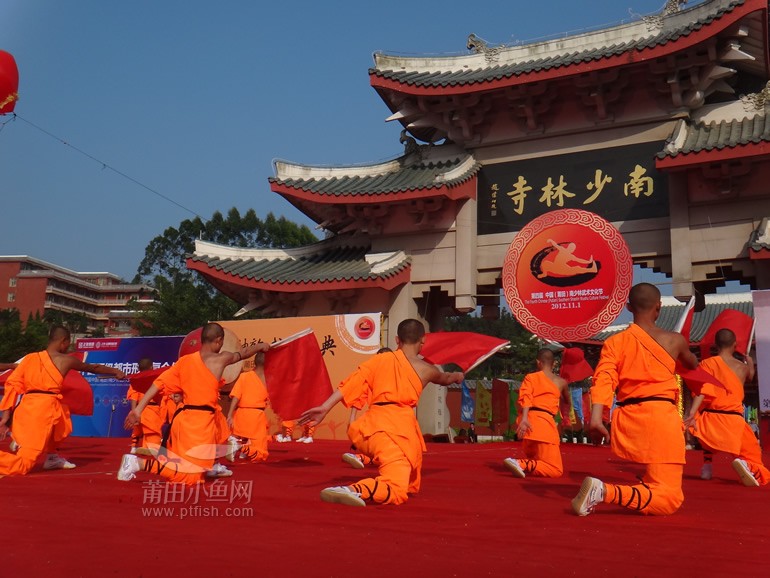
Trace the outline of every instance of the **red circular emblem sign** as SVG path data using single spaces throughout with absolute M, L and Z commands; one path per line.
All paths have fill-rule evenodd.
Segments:
M 362 340 L 366 340 L 370 338 L 374 332 L 375 328 L 374 320 L 367 316 L 363 316 L 355 322 L 355 332 L 357 337 Z
M 594 213 L 573 209 L 563 209 L 547 213 L 529 223 L 515 236 L 504 259 L 502 280 L 504 295 L 514 315 L 524 327 L 539 337 L 557 341 L 571 341 L 589 338 L 610 325 L 617 317 L 627 301 L 633 278 L 633 264 L 629 249 L 620 233 L 611 224 Z

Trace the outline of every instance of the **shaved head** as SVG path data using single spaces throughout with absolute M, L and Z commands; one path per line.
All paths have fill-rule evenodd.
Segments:
M 715 335 L 715 344 L 718 349 L 724 349 L 733 346 L 736 342 L 736 336 L 734 332 L 729 329 L 724 328 L 717 331 Z
M 654 310 L 660 304 L 661 298 L 661 294 L 657 287 L 649 283 L 640 283 L 632 287 L 629 296 L 629 310 L 633 312 L 644 312 Z
M 224 337 L 224 331 L 222 327 L 217 323 L 209 323 L 204 326 L 201 335 L 201 343 L 213 343 L 216 339 Z
M 547 348 L 541 348 L 537 353 L 536 359 L 542 364 L 548 366 L 552 366 L 554 362 L 555 358 L 553 351 Z
M 70 332 L 65 326 L 56 325 L 51 328 L 48 335 L 48 344 L 70 338 Z
M 401 343 L 411 345 L 419 343 L 425 334 L 425 329 L 423 323 L 416 319 L 407 319 L 398 324 L 397 335 Z

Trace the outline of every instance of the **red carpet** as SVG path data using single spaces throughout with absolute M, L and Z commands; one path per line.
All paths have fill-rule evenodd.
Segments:
M 567 474 L 559 480 L 515 479 L 500 465 L 503 457 L 520 455 L 517 443 L 470 445 L 431 444 L 425 457 L 422 491 L 403 506 L 353 508 L 319 501 L 321 488 L 353 482 L 362 476 L 339 459 L 348 445 L 334 441 L 318 441 L 313 444 L 272 444 L 268 464 L 235 464 L 235 474 L 217 488 L 207 484 L 195 503 L 173 502 L 181 496 L 163 495 L 165 486 L 150 484 L 151 477 L 143 473 L 131 483 L 118 482 L 114 475 L 127 439 L 71 438 L 60 452 L 79 466 L 75 470 L 47 472 L 37 469 L 27 477 L 7 477 L 0 480 L 0 513 L 6 537 L 0 568 L 0 576 L 11 578 L 31 576 L 83 577 L 230 576 L 334 577 L 451 576 L 757 576 L 770 574 L 766 561 L 770 538 L 770 488 L 743 488 L 725 457 L 717 455 L 712 482 L 698 480 L 700 452 L 688 452 L 684 486 L 686 502 L 677 514 L 667 517 L 643 517 L 606 504 L 584 519 L 572 514 L 569 503 L 585 475 L 591 474 L 609 481 L 633 481 L 637 469 L 612 457 L 609 449 L 567 444 L 562 446 Z M 233 496 L 234 483 L 246 491 L 251 481 L 251 495 Z M 155 507 L 171 508 L 170 512 L 142 510 Z

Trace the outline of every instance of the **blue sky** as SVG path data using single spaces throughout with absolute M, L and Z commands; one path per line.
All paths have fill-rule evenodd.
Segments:
M 79 271 L 110 271 L 131 280 L 150 240 L 194 213 L 207 218 L 216 210 L 255 208 L 262 218 L 270 211 L 301 223 L 314 225 L 279 196 L 270 192 L 267 179 L 273 175 L 272 162 L 276 157 L 302 163 L 342 165 L 380 161 L 401 154 L 400 125 L 383 122 L 390 112 L 369 84 L 367 72 L 374 52 L 410 54 L 464 54 L 467 35 L 473 33 L 492 44 L 510 44 L 629 21 L 632 15 L 659 12 L 665 0 L 517 1 L 295 1 L 276 2 L 175 0 L 0 0 L 0 49 L 13 53 L 21 73 L 16 121 L 0 116 L 0 121 L 0 183 L 3 198 L 0 254 L 25 254 Z M 141 184 L 176 202 L 169 202 Z M 139 184 L 112 171 L 121 171 Z

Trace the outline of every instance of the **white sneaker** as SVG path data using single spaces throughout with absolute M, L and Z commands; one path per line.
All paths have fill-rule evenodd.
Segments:
M 291 442 L 292 438 L 289 436 L 285 436 L 281 434 L 279 434 L 275 436 L 275 441 L 280 443 L 284 443 Z
M 703 480 L 711 480 L 712 478 L 713 468 L 712 463 L 704 463 L 701 469 L 700 478 Z
M 70 469 L 74 469 L 76 465 L 68 461 L 64 458 L 56 454 L 48 454 L 45 461 L 43 465 L 43 470 Z
M 206 472 L 206 477 L 214 478 L 229 477 L 233 475 L 232 471 L 222 464 L 217 462 L 213 465 L 212 469 Z
M 593 512 L 596 505 L 603 502 L 605 493 L 605 487 L 601 480 L 591 477 L 586 477 L 583 482 L 577 495 L 571 502 L 573 509 L 578 516 L 585 516 Z
M 124 454 L 122 458 L 120 467 L 117 474 L 117 479 L 121 481 L 131 481 L 135 476 L 136 472 L 140 471 L 141 467 L 139 459 L 136 455 L 128 454 Z
M 750 470 L 746 461 L 738 458 L 732 461 L 732 466 L 740 478 L 740 479 L 744 486 L 755 487 L 759 486 L 759 483 Z
M 513 473 L 515 477 L 521 478 L 525 478 L 526 474 L 523 469 L 522 469 L 518 460 L 513 458 L 506 458 L 503 462 L 504 466 Z
M 365 465 L 355 454 L 351 453 L 344 453 L 342 456 L 342 461 L 350 465 L 356 469 L 364 469 Z
M 314 442 L 314 441 L 312 437 L 306 437 L 301 439 L 302 443 L 309 444 Z M 297 440 L 298 442 L 301 440 Z
M 295 441 L 298 443 L 305 443 L 306 437 L 302 436 Z
M 14 453 L 17 452 L 20 447 L 18 443 L 14 440 L 11 440 L 9 447 L 10 452 Z
M 365 502 L 361 497 L 360 493 L 355 492 L 350 488 L 346 486 L 340 486 L 338 487 L 330 487 L 321 491 L 320 496 L 323 501 L 333 503 L 339 503 L 350 506 L 366 506 Z
M 136 455 L 137 453 L 137 449 L 136 447 L 132 447 L 129 453 L 133 455 Z
M 225 457 L 228 461 L 233 462 L 235 461 L 235 456 L 238 451 L 242 445 L 239 439 L 233 436 L 229 436 L 227 441 L 227 445 L 228 449 Z

